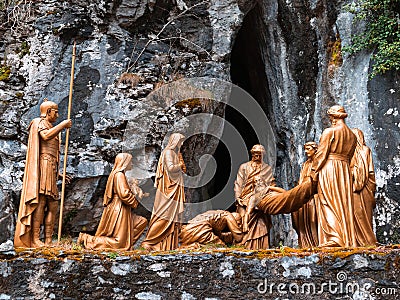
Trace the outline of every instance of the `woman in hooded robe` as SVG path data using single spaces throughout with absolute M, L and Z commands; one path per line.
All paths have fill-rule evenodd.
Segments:
M 142 243 L 142 247 L 148 250 L 159 250 L 163 251 L 172 250 L 178 248 L 178 237 L 179 233 L 181 216 L 183 212 L 185 199 L 183 177 L 183 172 L 187 171 L 180 152 L 180 148 L 185 138 L 182 134 L 176 133 L 172 133 L 166 147 L 161 154 L 158 163 L 155 181 L 156 193 L 154 205 L 148 231 L 145 239 Z
M 357 145 L 351 162 L 352 172 L 353 174 L 354 208 L 355 233 L 358 246 L 369 246 L 377 244 L 377 240 L 373 230 L 373 210 L 376 205 L 374 195 L 376 187 L 375 176 L 372 156 L 370 148 L 366 146 L 362 131 L 356 128 L 357 129 L 351 129 L 357 138 Z
M 133 214 L 130 208 L 136 208 L 138 204 L 135 194 L 132 191 L 125 175 L 125 171 L 131 169 L 131 164 L 132 156 L 127 153 L 119 153 L 116 157 L 114 166 L 108 178 L 106 189 L 104 196 L 104 210 L 97 230 L 94 236 L 84 233 L 79 233 L 78 244 L 83 244 L 86 249 L 107 249 L 132 250 L 135 243 L 140 237 L 147 225 L 147 221 L 144 217 Z

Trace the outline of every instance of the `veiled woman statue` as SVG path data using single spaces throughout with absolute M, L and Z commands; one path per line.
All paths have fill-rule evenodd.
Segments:
M 358 129 L 351 129 L 357 138 L 357 146 L 351 162 L 352 170 L 353 174 L 354 206 L 355 230 L 356 238 L 358 246 L 369 246 L 377 244 L 377 240 L 373 230 L 373 210 L 376 204 L 374 196 L 376 186 L 373 162 L 370 148 L 366 146 L 363 133 Z
M 312 167 L 313 171 L 317 172 L 319 176 L 318 181 L 318 196 L 317 207 L 318 225 L 319 247 L 352 247 L 356 246 L 354 227 L 353 194 L 353 182 L 350 167 L 350 161 L 354 153 L 357 141 L 356 137 L 349 127 L 346 125 L 344 120 L 347 116 L 347 114 L 342 106 L 336 105 L 327 110 L 332 126 L 323 131 L 318 148 Z
M 116 157 L 114 166 L 108 178 L 106 189 L 104 196 L 104 210 L 97 230 L 94 236 L 84 233 L 79 233 L 78 244 L 83 244 L 86 249 L 107 249 L 132 250 L 135 243 L 139 238 L 147 225 L 147 221 L 144 217 L 133 214 L 130 208 L 136 208 L 138 204 L 138 200 L 128 184 L 127 179 L 125 175 L 125 171 L 131 168 L 132 155 L 126 153 L 119 153 Z
M 183 174 L 186 170 L 186 168 L 179 150 L 185 138 L 182 134 L 177 133 L 173 133 L 170 137 L 167 145 L 161 154 L 158 163 L 155 181 L 155 187 L 157 188 L 154 205 L 148 231 L 145 239 L 142 243 L 142 247 L 148 250 L 172 250 L 178 248 L 178 237 L 180 226 L 180 220 L 183 212 L 185 199 L 183 178 Z

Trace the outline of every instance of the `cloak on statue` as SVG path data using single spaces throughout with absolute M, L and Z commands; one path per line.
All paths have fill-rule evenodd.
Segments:
M 40 178 L 39 157 L 39 148 L 40 144 L 39 129 L 39 124 L 42 119 L 40 118 L 34 118 L 31 122 L 28 128 L 29 132 L 25 168 L 19 210 L 17 219 L 14 240 L 14 247 L 31 247 L 32 235 L 31 227 L 32 223 L 32 216 L 39 203 L 39 182 Z

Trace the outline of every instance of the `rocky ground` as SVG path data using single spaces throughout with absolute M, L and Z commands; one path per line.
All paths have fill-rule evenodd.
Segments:
M 20 249 L 15 252 L 3 248 L 0 257 L 0 299 L 172 299 L 340 299 L 400 299 L 400 251 L 398 246 L 382 247 L 375 249 L 294 249 L 286 247 L 260 251 L 251 251 L 240 248 L 217 248 L 210 246 L 195 250 L 183 250 L 150 253 L 142 250 L 126 252 L 96 252 L 83 250 L 75 244 L 63 241 L 63 247 L 45 248 L 38 250 Z

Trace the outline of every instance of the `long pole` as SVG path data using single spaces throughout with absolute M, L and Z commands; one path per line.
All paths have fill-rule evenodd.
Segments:
M 59 216 L 58 235 L 58 243 L 60 243 L 62 228 L 63 210 L 65 194 L 65 186 L 67 162 L 68 149 L 69 141 L 69 128 L 67 128 L 66 131 L 66 136 L 64 156 L 63 169 L 62 188 L 61 193 L 60 212 Z M 70 82 L 69 96 L 68 111 L 68 115 L 67 119 L 71 119 L 72 98 L 74 78 L 74 70 L 76 54 L 76 42 L 74 41 L 73 47 L 72 62 Z

